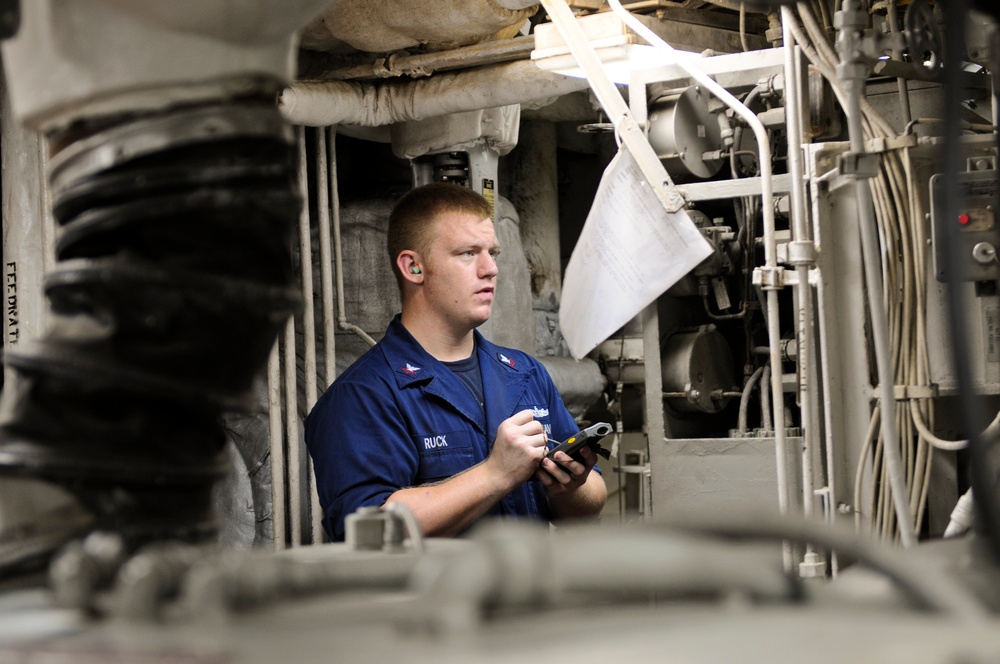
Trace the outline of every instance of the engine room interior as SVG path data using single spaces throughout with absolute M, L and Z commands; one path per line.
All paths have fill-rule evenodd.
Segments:
M 0 662 L 544 661 L 556 657 L 604 663 L 615 657 L 686 662 L 995 662 L 1000 656 L 1000 321 L 997 148 L 1000 12 L 986 0 L 382 0 L 178 0 L 0 0 L 2 220 L 6 308 L 0 400 Z M 386 336 L 405 292 L 385 256 L 391 213 L 405 193 L 436 182 L 472 189 L 489 204 L 498 251 L 491 315 L 477 330 L 490 343 L 524 352 L 544 368 L 581 433 L 601 423 L 598 467 L 608 496 L 598 517 L 549 523 L 484 518 L 460 538 L 429 536 L 411 509 L 393 502 L 358 510 L 346 519 L 346 541 L 330 541 L 305 422 L 326 389 Z

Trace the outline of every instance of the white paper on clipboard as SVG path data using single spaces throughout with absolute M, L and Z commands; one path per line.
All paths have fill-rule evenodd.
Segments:
M 684 209 L 671 214 L 664 208 L 627 149 L 621 149 L 605 170 L 593 204 L 564 275 L 560 312 L 560 326 L 572 355 L 578 360 L 616 331 L 712 253 L 712 249 Z

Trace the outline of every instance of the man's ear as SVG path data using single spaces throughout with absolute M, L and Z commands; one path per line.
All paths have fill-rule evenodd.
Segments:
M 397 267 L 405 280 L 415 284 L 421 284 L 423 281 L 423 268 L 418 254 L 411 250 L 403 250 L 397 257 L 396 261 Z

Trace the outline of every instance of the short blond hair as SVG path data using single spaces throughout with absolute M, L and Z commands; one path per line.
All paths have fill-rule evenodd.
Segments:
M 398 201 L 390 213 L 387 236 L 387 250 L 392 269 L 401 288 L 403 280 L 395 261 L 401 252 L 409 249 L 426 257 L 434 223 L 442 215 L 453 212 L 473 214 L 483 219 L 492 217 L 492 210 L 488 201 L 472 189 L 452 183 L 433 183 L 410 190 Z

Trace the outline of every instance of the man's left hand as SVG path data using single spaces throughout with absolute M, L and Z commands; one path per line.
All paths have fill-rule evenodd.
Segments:
M 544 486 L 546 491 L 550 498 L 571 493 L 575 491 L 587 481 L 589 475 L 597 460 L 597 454 L 589 447 L 583 447 L 580 452 L 583 462 L 576 461 L 563 452 L 557 452 L 554 459 L 544 458 L 535 476 Z

